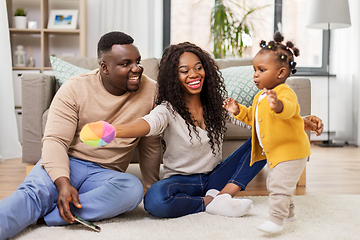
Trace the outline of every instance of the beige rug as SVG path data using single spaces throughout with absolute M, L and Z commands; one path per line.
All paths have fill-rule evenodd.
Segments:
M 97 223 L 102 229 L 100 233 L 93 232 L 80 225 L 74 225 L 62 227 L 50 227 L 34 225 L 27 228 L 13 239 L 21 240 L 36 239 L 86 240 L 97 239 L 151 240 L 180 239 L 257 239 L 312 239 L 316 240 L 321 239 L 332 239 L 336 240 L 351 239 L 360 239 L 360 195 L 319 195 L 315 196 L 295 196 L 294 199 L 298 221 L 285 224 L 284 230 L 281 234 L 270 236 L 265 235 L 256 229 L 256 226 L 262 223 L 268 215 L 268 197 L 264 196 L 248 197 L 254 201 L 254 207 L 247 216 L 239 218 L 235 218 L 216 216 L 205 213 L 204 212 L 174 219 L 160 219 L 152 217 L 144 210 L 142 205 L 138 206 L 135 210 L 121 215 L 115 218 L 98 222 Z

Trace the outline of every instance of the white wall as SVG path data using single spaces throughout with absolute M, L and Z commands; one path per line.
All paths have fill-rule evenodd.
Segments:
M 324 128 L 324 132 L 328 132 L 328 121 L 327 117 L 328 111 L 327 107 L 328 101 L 327 87 L 328 81 L 327 77 L 312 76 L 308 76 L 311 80 L 311 114 L 318 116 L 323 120 Z M 320 136 L 316 136 L 316 134 L 311 134 L 311 140 L 320 141 L 327 140 L 327 134 L 323 134 Z M 330 99 L 330 105 L 331 109 L 330 110 L 331 118 L 332 120 L 335 113 L 332 102 L 333 103 L 334 99 Z M 331 91 L 333 89 L 335 79 L 333 76 L 330 80 Z M 335 123 L 332 121 L 330 121 L 331 126 L 330 127 L 330 131 L 335 131 Z
M 357 124 L 357 129 L 356 127 L 357 135 L 357 145 L 360 146 L 360 96 L 359 98 L 360 90 L 360 47 L 358 47 L 356 52 L 354 54 L 355 59 L 354 61 L 357 66 L 355 71 L 356 75 L 355 74 L 354 89 L 355 91 L 354 96 L 355 108 L 355 112 L 357 112 L 357 115 L 354 120 Z M 359 42 L 360 38 L 360 16 L 359 18 L 360 10 L 360 3 L 356 0 L 350 0 L 351 4 L 356 5 L 352 8 L 354 8 L 354 10 L 349 10 L 355 12 L 355 14 L 352 19 L 353 19 L 353 23 L 355 28 L 357 29 L 356 34 L 356 38 Z
M 337 142 L 348 142 L 352 144 L 360 145 L 360 125 L 359 121 L 360 117 L 359 100 L 360 86 L 359 82 L 360 78 L 360 48 L 359 44 L 360 38 L 360 21 L 359 17 L 360 9 L 360 4 L 358 0 L 349 0 L 351 23 L 351 27 L 331 30 L 330 63 L 330 72 L 337 77 L 331 77 L 330 84 L 330 132 L 335 133 L 331 138 Z M 312 84 L 312 113 L 322 118 L 324 122 L 324 132 L 328 132 L 328 113 L 327 106 L 328 102 L 327 85 L 327 77 L 310 77 Z M 312 140 L 326 140 L 328 135 L 324 134 L 319 137 L 311 137 Z
M 328 139 L 327 135 L 329 128 L 329 121 L 330 123 L 330 131 L 331 133 L 330 138 L 336 142 L 342 142 L 346 141 L 353 144 L 357 144 L 356 139 L 348 138 L 340 138 L 335 134 L 339 129 L 339 125 L 347 124 L 349 118 L 354 119 L 353 122 L 356 121 L 354 118 L 359 119 L 352 111 L 348 111 L 346 116 L 339 116 L 339 101 L 342 97 L 342 93 L 337 90 L 341 84 L 335 75 L 330 78 L 330 122 L 328 119 L 328 91 L 327 87 L 328 83 L 328 79 L 327 76 L 308 76 L 311 80 L 311 114 L 315 115 L 321 118 L 323 122 L 324 126 L 324 133 L 320 136 L 316 136 L 316 134 L 311 134 L 311 140 L 316 141 L 323 141 Z M 353 101 L 353 112 L 360 107 L 354 105 L 359 102 L 358 95 L 359 90 L 357 85 L 358 81 L 352 81 L 353 85 L 349 88 L 349 92 L 347 94 L 354 96 Z M 353 131 L 357 131 L 357 124 L 353 124 Z M 356 76 L 352 76 L 353 79 Z
M 162 18 L 163 14 L 162 5 L 162 0 L 105 0 L 87 0 L 87 52 L 88 57 L 97 57 L 97 42 L 102 35 L 109 31 L 116 30 L 126 32 L 134 38 L 135 44 L 139 49 L 143 59 L 154 57 L 161 57 L 163 48 L 162 44 L 163 40 L 162 29 L 163 29 Z
M 15 102 L 13 89 L 11 55 L 10 41 L 8 21 L 7 14 L 6 2 L 1 0 L 0 5 L 0 53 L 1 51 L 0 66 L 1 77 L 0 84 L 0 111 L 1 115 L 0 120 L 0 161 L 4 159 L 8 159 L 17 158 L 21 157 L 21 147 L 20 143 L 18 139 L 18 133 L 16 120 L 15 115 Z

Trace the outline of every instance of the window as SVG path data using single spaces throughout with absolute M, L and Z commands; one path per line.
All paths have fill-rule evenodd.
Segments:
M 211 10 L 214 5 L 214 0 L 171 0 L 171 24 L 170 43 L 174 44 L 182 42 L 187 41 L 191 42 L 210 52 L 211 52 L 210 31 L 210 18 Z
M 310 3 L 310 0 L 275 0 L 275 20 L 276 24 L 274 24 L 275 31 L 280 30 L 285 36 L 291 36 L 296 45 L 300 50 L 300 55 L 297 59 L 297 64 L 298 75 L 325 75 L 327 71 L 328 49 L 328 31 L 323 31 L 319 29 L 311 29 L 306 27 L 308 14 L 308 7 Z
M 255 1 L 247 0 L 246 4 L 258 7 L 268 5 L 268 7 L 262 9 L 254 12 L 249 19 L 253 24 L 252 39 L 243 57 L 252 57 L 259 51 L 259 42 L 263 39 L 267 41 L 271 40 L 275 31 L 279 30 L 285 35 L 285 41 L 289 40 L 293 41 L 300 50 L 300 56 L 297 60 L 297 75 L 326 75 L 328 38 L 328 32 L 317 29 L 306 28 L 308 6 L 311 0 L 259 0 Z M 164 32 L 164 36 L 168 36 L 167 42 L 164 42 L 164 46 L 185 41 L 193 42 L 204 49 L 211 53 L 212 49 L 210 38 L 210 17 L 211 11 L 214 5 L 215 0 L 184 0 L 180 1 L 176 0 L 164 0 L 164 12 L 170 12 L 167 23 L 169 26 L 166 32 Z M 165 8 L 165 2 L 169 4 Z

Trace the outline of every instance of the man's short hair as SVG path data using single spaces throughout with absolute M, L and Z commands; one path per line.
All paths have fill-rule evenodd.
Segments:
M 100 39 L 98 43 L 98 50 L 97 48 L 98 59 L 100 59 L 102 54 L 110 51 L 113 45 L 119 45 L 132 44 L 134 41 L 134 39 L 129 35 L 125 33 L 117 31 L 112 31 L 114 32 L 109 32 L 103 35 Z

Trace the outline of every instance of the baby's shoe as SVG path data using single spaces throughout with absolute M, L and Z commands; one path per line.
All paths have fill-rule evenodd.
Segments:
M 258 230 L 268 233 L 270 233 L 272 234 L 281 232 L 283 230 L 283 226 L 277 224 L 269 220 L 266 221 L 258 226 Z
M 292 222 L 297 221 L 297 218 L 295 214 L 294 216 L 284 219 L 284 222 Z

